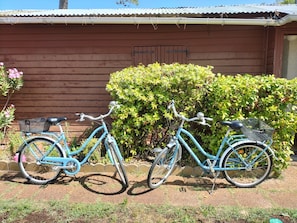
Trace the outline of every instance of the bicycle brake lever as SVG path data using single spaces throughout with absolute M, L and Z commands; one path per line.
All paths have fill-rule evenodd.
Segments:
M 211 127 L 211 125 L 204 121 L 200 122 L 199 123 L 199 124 L 204 125 L 210 127 Z

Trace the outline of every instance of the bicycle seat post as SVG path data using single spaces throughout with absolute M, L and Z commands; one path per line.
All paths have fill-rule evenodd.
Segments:
M 62 127 L 61 123 L 56 123 L 58 124 L 54 124 L 59 128 L 59 135 L 63 135 L 64 133 L 63 127 Z

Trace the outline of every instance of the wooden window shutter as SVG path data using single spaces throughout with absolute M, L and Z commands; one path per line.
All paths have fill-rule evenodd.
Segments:
M 145 65 L 156 62 L 157 61 L 157 57 L 156 48 L 152 46 L 136 46 L 138 47 L 134 47 L 133 52 L 134 63 L 132 63 L 136 66 L 139 64 L 143 64 Z
M 142 64 L 147 65 L 156 62 L 162 63 L 166 63 L 168 64 L 177 62 L 180 63 L 187 63 L 187 49 L 183 46 L 137 46 L 133 48 L 133 51 L 134 65 Z

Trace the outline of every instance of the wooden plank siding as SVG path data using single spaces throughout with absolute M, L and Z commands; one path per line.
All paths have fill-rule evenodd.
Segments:
M 266 73 L 271 74 L 273 74 L 274 59 L 275 39 L 275 29 L 273 29 L 269 28 L 268 32 L 267 51 L 267 63 L 266 61 L 267 66 Z
M 256 74 L 266 73 L 268 48 L 267 39 L 268 28 L 255 26 L 188 25 L 181 27 L 174 25 L 159 25 L 155 28 L 151 25 L 61 25 L 54 24 L 50 25 L 2 25 L 0 27 L 0 61 L 5 63 L 6 67 L 15 67 L 24 72 L 24 87 L 12 97 L 12 102 L 17 107 L 16 120 L 27 118 L 46 116 L 67 116 L 72 124 L 76 117 L 73 113 L 80 112 L 97 114 L 106 112 L 108 103 L 111 98 L 105 89 L 110 73 L 135 64 L 135 56 L 132 51 L 137 47 L 172 47 L 177 46 L 184 51 L 186 56 L 175 57 L 167 54 L 166 61 L 176 62 L 177 58 L 184 58 L 179 62 L 214 66 L 214 72 L 229 74 L 245 73 Z M 80 131 L 80 128 L 73 127 L 71 131 Z

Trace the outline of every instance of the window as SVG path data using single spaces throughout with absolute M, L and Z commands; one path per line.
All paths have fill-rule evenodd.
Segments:
M 147 65 L 156 62 L 162 63 L 166 63 L 168 64 L 176 62 L 181 63 L 187 63 L 187 49 L 183 46 L 137 46 L 133 48 L 133 51 L 134 65 L 142 64 Z

